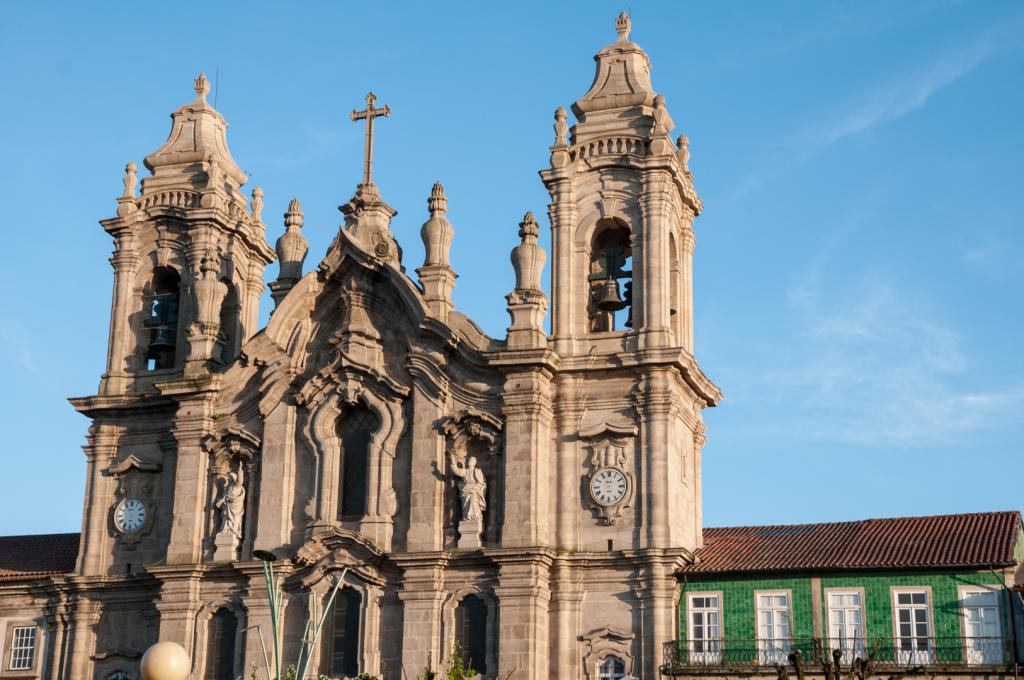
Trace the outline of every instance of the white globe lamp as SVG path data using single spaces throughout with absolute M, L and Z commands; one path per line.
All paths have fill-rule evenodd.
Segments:
M 184 648 L 177 643 L 167 641 L 154 644 L 146 651 L 141 661 L 140 668 L 142 680 L 186 680 L 190 671 L 190 660 Z

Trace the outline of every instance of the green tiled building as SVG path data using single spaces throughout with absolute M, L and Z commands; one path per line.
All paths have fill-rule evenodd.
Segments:
M 787 664 L 790 653 L 800 649 L 809 669 L 816 670 L 815 656 L 839 648 L 846 664 L 873 651 L 880 670 L 924 666 L 927 674 L 1016 677 L 1016 664 L 1021 660 L 1022 618 L 1019 565 L 1024 557 L 1024 536 L 1018 511 L 786 526 L 756 526 L 704 530 L 704 546 L 696 552 L 696 562 L 679 572 L 680 639 L 666 646 L 663 673 L 671 675 L 775 676 L 775 664 Z

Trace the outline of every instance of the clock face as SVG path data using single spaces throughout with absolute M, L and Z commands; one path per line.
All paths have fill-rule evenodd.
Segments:
M 596 502 L 604 506 L 610 506 L 620 501 L 625 497 L 628 483 L 624 473 L 614 468 L 602 468 L 595 473 L 591 479 L 590 486 L 591 495 Z
M 146 506 L 142 501 L 136 498 L 130 497 L 121 501 L 117 507 L 114 514 L 114 522 L 117 529 L 124 533 L 133 533 L 141 528 L 146 517 Z

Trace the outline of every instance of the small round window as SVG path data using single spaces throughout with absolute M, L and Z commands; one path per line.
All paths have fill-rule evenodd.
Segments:
M 118 670 L 113 672 L 106 676 L 106 680 L 132 680 L 131 676 L 126 672 L 122 670 Z
M 598 665 L 598 671 L 597 676 L 598 680 L 619 680 L 625 677 L 625 664 L 621 658 L 614 656 L 608 656 L 601 660 Z

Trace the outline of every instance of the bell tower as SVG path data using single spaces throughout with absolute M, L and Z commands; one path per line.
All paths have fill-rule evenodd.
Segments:
M 578 122 L 569 130 L 564 108 L 555 112 L 555 143 L 551 148 L 551 167 L 540 174 L 552 197 L 549 209 L 553 232 L 553 332 L 556 350 L 562 355 L 587 354 L 593 346 L 631 350 L 677 347 L 693 353 L 691 264 L 694 244 L 693 220 L 703 210 L 689 171 L 685 136 L 680 136 L 678 148 L 669 137 L 675 126 L 662 97 L 652 89 L 650 58 L 637 44 L 629 41 L 630 19 L 623 13 L 615 23 L 619 39 L 596 54 L 596 75 L 590 90 L 571 107 Z
M 202 73 L 194 82 L 196 99 L 172 113 L 172 130 L 164 145 L 144 159 L 151 175 L 141 180 L 141 192 L 137 192 L 137 167 L 133 161 L 127 164 L 116 217 L 100 222 L 114 240 L 115 250 L 111 261 L 115 273 L 106 370 L 101 380 L 100 393 L 105 395 L 144 392 L 157 380 L 198 375 L 232 361 L 244 341 L 256 330 L 263 269 L 275 256 L 266 241 L 261 216 L 264 192 L 255 187 L 250 204 L 240 190 L 247 179 L 227 148 L 225 119 L 206 99 L 211 85 Z

